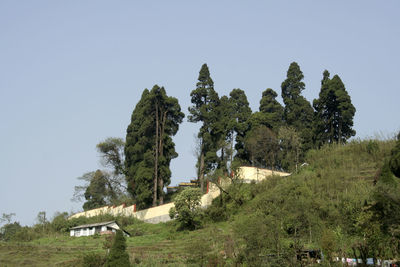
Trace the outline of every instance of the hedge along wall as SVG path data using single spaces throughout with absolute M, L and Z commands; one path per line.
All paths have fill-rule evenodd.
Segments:
M 174 207 L 174 203 L 168 203 L 166 204 L 138 211 L 136 209 L 136 205 L 126 206 L 124 204 L 117 206 L 107 206 L 78 213 L 77 213 L 69 217 L 70 219 L 83 216 L 90 217 L 107 214 L 115 216 L 133 216 L 143 221 L 152 223 L 165 222 L 170 220 L 169 213 L 170 208 Z M 238 177 L 247 183 L 253 181 L 261 181 L 272 175 L 283 176 L 291 175 L 287 173 L 252 167 L 241 167 L 238 172 Z M 208 182 L 207 185 L 207 193 L 202 196 L 201 201 L 201 206 L 204 207 L 211 205 L 212 200 L 220 195 L 220 190 L 214 183 Z M 224 187 L 230 185 L 230 180 L 227 178 L 224 179 L 220 179 L 220 185 Z

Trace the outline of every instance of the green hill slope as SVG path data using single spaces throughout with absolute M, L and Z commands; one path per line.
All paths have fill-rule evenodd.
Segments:
M 395 141 L 355 141 L 341 146 L 336 145 L 310 151 L 306 159 L 307 164 L 300 168 L 299 172 L 288 177 L 273 177 L 258 184 L 234 184 L 224 193 L 213 201 L 213 205 L 204 212 L 203 228 L 193 231 L 177 231 L 174 222 L 153 225 L 137 221 L 127 220 L 122 223 L 132 235 L 127 241 L 127 249 L 132 263 L 144 266 L 185 266 L 189 265 L 230 266 L 234 264 L 272 266 L 299 266 L 298 257 L 310 250 L 322 250 L 325 255 L 351 257 L 372 257 L 393 258 L 398 256 L 399 248 L 399 238 L 400 190 L 398 179 L 379 171 L 390 154 Z M 82 264 L 84 255 L 95 252 L 104 257 L 109 242 L 104 236 L 96 237 L 70 237 L 65 233 L 48 231 L 27 242 L 11 241 L 0 243 L 0 266 L 77 266 Z M 105 218 L 96 218 L 100 221 Z

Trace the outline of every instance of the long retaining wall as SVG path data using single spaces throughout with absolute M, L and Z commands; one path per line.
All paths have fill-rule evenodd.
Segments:
M 107 214 L 115 216 L 132 216 L 145 222 L 154 223 L 165 222 L 170 220 L 169 213 L 170 208 L 174 207 L 174 203 L 169 203 L 158 206 L 147 209 L 136 211 L 136 205 L 126 206 L 125 204 L 118 206 L 107 206 L 78 213 L 76 213 L 68 218 L 77 218 L 82 216 L 86 217 L 90 217 Z M 275 175 L 280 176 L 287 176 L 291 174 L 287 173 L 251 167 L 241 167 L 238 172 L 239 177 L 246 182 L 256 181 L 257 182 L 265 179 L 269 176 Z M 219 188 L 214 183 L 208 182 L 207 187 L 207 193 L 202 196 L 201 201 L 201 206 L 204 207 L 211 205 L 213 199 L 219 196 L 220 192 Z M 225 184 L 230 183 L 227 180 Z

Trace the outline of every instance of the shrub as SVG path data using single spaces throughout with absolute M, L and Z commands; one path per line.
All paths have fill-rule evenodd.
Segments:
M 201 191 L 197 188 L 188 188 L 179 193 L 175 198 L 175 207 L 170 209 L 169 214 L 172 220 L 174 218 L 178 221 L 180 230 L 186 229 L 191 230 L 198 229 L 201 225 L 201 212 L 200 208 L 201 202 Z
M 128 253 L 126 251 L 126 241 L 123 235 L 122 231 L 118 230 L 116 234 L 109 254 L 107 258 L 106 265 L 108 267 L 117 267 L 115 266 L 121 267 L 130 266 L 129 257 Z
M 83 267 L 97 267 L 104 266 L 104 265 L 106 261 L 106 257 L 103 255 L 99 253 L 90 253 L 83 256 Z
M 15 239 L 15 234 L 22 228 L 18 221 L 13 223 L 9 223 L 5 225 L 1 228 L 0 236 L 2 240 L 7 241 L 9 241 Z

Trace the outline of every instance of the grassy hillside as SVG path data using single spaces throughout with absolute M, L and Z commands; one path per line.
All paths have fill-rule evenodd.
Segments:
M 394 144 L 393 140 L 387 141 L 354 141 L 349 144 L 340 146 L 336 145 L 310 151 L 307 156 L 306 164 L 297 173 L 285 178 L 274 177 L 258 184 L 236 184 L 227 190 L 230 195 L 224 194 L 214 200 L 213 205 L 204 212 L 202 228 L 194 231 L 178 231 L 174 222 L 153 225 L 133 220 L 127 220 L 125 229 L 133 235 L 127 239 L 127 248 L 132 263 L 148 266 L 168 265 L 173 266 L 201 265 L 218 266 L 239 264 L 280 266 L 284 265 L 299 266 L 295 256 L 308 249 L 322 250 L 325 255 L 360 257 L 364 251 L 368 257 L 394 258 L 398 256 L 400 226 L 388 218 L 398 210 L 399 181 L 390 177 L 385 179 L 390 181 L 390 186 L 382 182 L 380 171 Z M 106 237 L 69 237 L 65 230 L 39 234 L 32 240 L 24 242 L 14 241 L 0 242 L 0 266 L 50 266 L 76 266 L 82 263 L 83 256 L 91 252 L 105 255 L 107 243 Z M 389 212 L 389 216 L 377 214 L 383 209 Z

